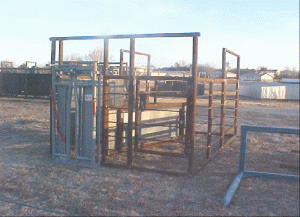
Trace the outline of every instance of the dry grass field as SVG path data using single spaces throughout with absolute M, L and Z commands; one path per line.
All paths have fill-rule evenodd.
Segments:
M 216 216 L 224 215 L 233 216 L 299 216 L 299 183 L 290 181 L 259 178 L 247 178 L 242 181 L 229 206 L 223 208 L 221 200 L 238 171 L 240 136 L 196 175 L 179 177 L 138 171 L 110 168 L 101 166 L 92 169 L 55 163 L 49 155 L 49 100 L 42 98 L 11 98 L 1 97 L 0 103 L 0 216 L 51 215 L 77 215 L 81 216 L 94 215 L 128 215 L 189 216 L 211 215 Z M 253 170 L 283 173 L 299 175 L 299 136 L 295 135 L 267 134 L 263 133 L 249 133 L 246 169 Z M 241 97 L 240 103 L 239 124 L 245 124 L 287 127 L 299 127 L 299 102 L 293 101 L 285 101 L 257 100 Z

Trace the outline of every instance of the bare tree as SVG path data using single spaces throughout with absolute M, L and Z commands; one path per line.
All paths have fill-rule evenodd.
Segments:
M 1 61 L 1 68 L 10 68 L 15 67 L 15 62 L 13 61 L 11 61 L 7 59 L 3 60 L 5 61 Z
M 174 66 L 175 68 L 184 67 L 188 66 L 187 62 L 185 60 L 181 60 L 181 61 L 175 63 Z
M 94 48 L 96 49 L 90 51 L 86 56 L 85 54 L 85 60 L 95 61 L 102 62 L 103 62 L 103 49 L 99 47 Z
M 198 66 L 198 72 L 200 73 L 205 72 L 206 74 L 207 75 L 208 75 L 214 72 L 215 70 L 215 68 L 211 65 L 208 63 L 204 63 L 206 64 L 202 64 Z

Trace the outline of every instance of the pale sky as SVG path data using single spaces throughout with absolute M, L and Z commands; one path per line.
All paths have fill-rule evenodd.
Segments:
M 166 1 L 160 0 L 137 0 L 127 1 L 123 0 L 85 1 L 28 1 L 0 1 L 0 27 L 1 31 L 0 38 L 0 61 L 11 60 L 15 62 L 17 66 L 27 61 L 36 61 L 40 67 L 50 61 L 50 37 L 127 34 L 150 33 L 167 33 L 200 32 L 199 43 L 199 52 L 198 63 L 203 64 L 208 63 L 218 68 L 221 67 L 221 55 L 223 46 L 241 55 L 241 68 L 256 68 L 260 66 L 264 66 L 270 69 L 282 69 L 286 66 L 299 68 L 299 0 L 181 0 Z M 136 51 L 152 54 L 152 64 L 158 66 L 170 66 L 182 60 L 190 63 L 192 58 L 192 40 L 181 38 L 165 38 L 161 39 L 136 39 Z M 65 42 L 65 54 L 78 53 L 84 56 L 97 46 L 103 47 L 103 40 L 94 40 L 92 41 L 71 41 Z M 115 61 L 119 61 L 119 49 L 129 49 L 129 40 L 114 40 L 110 40 L 110 54 Z M 137 64 L 147 63 L 142 58 Z

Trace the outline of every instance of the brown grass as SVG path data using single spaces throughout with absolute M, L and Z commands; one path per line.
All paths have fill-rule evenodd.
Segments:
M 299 214 L 299 183 L 280 180 L 257 178 L 250 178 L 243 180 L 232 200 L 231 204 L 227 207 L 221 206 L 221 200 L 237 172 L 240 137 L 236 140 L 198 174 L 193 176 L 175 177 L 152 173 L 102 167 L 91 169 L 54 163 L 49 156 L 49 100 L 43 99 L 0 98 L 0 192 L 1 197 L 35 206 L 78 215 L 163 215 L 167 216 L 184 215 L 245 215 L 290 216 Z M 255 170 L 295 174 L 299 175 L 299 171 L 295 169 L 299 164 L 299 153 L 292 150 L 299 150 L 299 137 L 275 134 L 274 135 L 258 133 L 249 135 L 249 145 L 247 161 L 247 168 Z M 240 105 L 240 124 L 295 127 L 299 127 L 299 102 L 253 100 L 242 97 Z M 57 214 L 1 201 L 0 215 L 57 215 Z

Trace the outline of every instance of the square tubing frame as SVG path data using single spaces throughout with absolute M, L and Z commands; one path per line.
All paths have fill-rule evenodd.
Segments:
M 226 53 L 228 53 L 236 57 L 237 57 L 237 70 L 236 81 L 237 79 L 236 85 L 235 104 L 234 130 L 234 135 L 237 135 L 237 121 L 238 111 L 239 91 L 239 87 L 240 67 L 240 56 L 237 54 L 225 48 L 223 48 L 222 53 L 222 79 L 224 79 L 224 82 L 222 82 L 221 93 L 222 91 L 221 98 L 221 113 L 220 132 L 220 148 L 222 148 L 224 144 L 225 130 L 224 131 L 225 125 L 225 110 L 226 104 L 225 106 L 226 100 L 226 94 L 227 80 L 226 57 Z
M 298 134 L 300 133 L 300 129 L 294 128 L 269 127 L 265 126 L 242 125 L 241 128 L 241 142 L 240 149 L 239 170 L 238 175 L 235 177 L 232 183 L 222 200 L 222 204 L 225 206 L 229 205 L 230 202 L 237 188 L 243 177 L 253 177 L 251 176 L 260 177 L 278 179 L 283 179 L 291 181 L 298 181 L 299 183 L 299 175 L 293 175 L 274 173 L 265 172 L 249 171 L 245 170 L 246 157 L 247 143 L 247 133 L 251 131 L 254 132 L 277 133 L 294 134 Z

